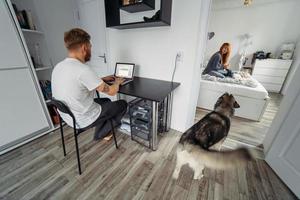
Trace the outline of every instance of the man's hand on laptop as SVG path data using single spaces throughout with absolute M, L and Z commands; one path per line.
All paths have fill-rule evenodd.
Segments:
M 124 79 L 123 78 L 119 78 L 115 77 L 114 79 L 114 83 L 112 85 L 108 85 L 106 82 L 102 82 L 96 89 L 97 89 L 97 91 L 105 93 L 112 96 L 116 95 L 119 90 L 119 86 L 124 82 Z
M 123 78 L 117 78 L 116 76 L 115 81 L 115 83 L 119 85 L 120 85 L 126 80 Z
M 103 77 L 102 80 L 106 82 L 110 82 L 115 80 L 115 76 L 111 75 L 109 76 Z

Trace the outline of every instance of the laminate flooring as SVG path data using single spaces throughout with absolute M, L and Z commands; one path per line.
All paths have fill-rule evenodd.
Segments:
M 261 120 L 258 122 L 241 118 L 235 117 L 232 118 L 230 131 L 227 138 L 223 144 L 223 148 L 234 149 L 240 146 L 245 146 L 251 148 L 256 149 L 261 158 L 263 158 L 263 147 L 262 143 L 269 129 L 274 118 L 277 113 L 282 99 L 282 95 L 275 93 L 269 93 L 270 99 L 269 103 Z M 209 112 L 209 111 L 200 108 L 196 108 L 196 114 L 195 121 L 197 121 Z
M 180 137 L 181 133 L 172 130 L 164 135 L 161 139 L 157 151 L 152 151 L 131 140 L 129 136 L 117 132 L 117 138 L 120 148 L 116 150 L 113 141 L 93 141 L 93 129 L 81 134 L 79 140 L 82 168 L 83 175 L 78 175 L 77 163 L 72 129 L 64 126 L 65 133 L 67 156 L 63 157 L 60 135 L 58 131 L 39 138 L 16 149 L 0 156 L 0 199 L 13 199 L 17 200 L 24 199 L 51 199 L 55 200 L 66 199 L 90 200 L 95 199 L 126 199 L 130 200 L 139 199 L 189 199 L 224 199 L 228 200 L 241 199 L 278 199 L 287 200 L 296 198 L 263 160 L 257 159 L 249 163 L 246 167 L 234 169 L 228 171 L 204 169 L 204 177 L 200 180 L 193 180 L 193 171 L 186 165 L 182 167 L 177 180 L 171 179 L 176 159 L 175 152 L 177 143 Z

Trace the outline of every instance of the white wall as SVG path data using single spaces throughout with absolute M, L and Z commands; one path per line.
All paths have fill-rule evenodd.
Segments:
M 194 0 L 187 2 L 180 0 L 173 0 L 172 15 L 172 23 L 171 27 L 163 27 L 136 29 L 122 30 L 108 29 L 110 60 L 110 66 L 114 66 L 114 63 L 118 61 L 127 62 L 135 62 L 138 66 L 138 76 L 166 80 L 171 80 L 172 72 L 174 65 L 175 56 L 178 51 L 183 51 L 183 61 L 178 63 L 178 67 L 175 76 L 174 81 L 181 83 L 180 87 L 174 92 L 173 111 L 171 124 L 171 128 L 181 131 L 184 131 L 193 124 L 198 93 L 197 86 L 199 85 L 199 81 L 195 84 L 193 78 L 195 74 L 200 74 L 200 66 L 196 66 L 198 55 L 196 55 L 199 39 L 200 10 L 202 1 Z M 137 18 L 143 16 L 142 12 Z
M 46 40 L 48 47 L 50 56 L 51 56 L 53 64 L 55 65 L 62 60 L 68 55 L 64 46 L 64 32 L 72 28 L 76 27 L 75 17 L 74 16 L 74 12 L 76 8 L 76 4 L 75 0 L 34 0 L 35 5 L 41 28 L 45 35 Z
M 299 22 L 300 16 L 300 0 L 286 0 L 282 1 L 274 0 L 254 0 L 252 5 L 248 7 L 243 6 L 241 0 L 226 0 L 228 1 L 213 0 L 213 9 L 210 20 L 209 31 L 215 31 L 215 37 L 209 41 L 206 56 L 207 60 L 212 54 L 218 50 L 223 42 L 231 42 L 233 49 L 230 64 L 235 69 L 237 69 L 239 60 L 239 49 L 241 45 L 240 37 L 247 33 L 253 35 L 252 41 L 253 43 L 248 49 L 248 54 L 251 54 L 259 50 L 263 50 L 266 52 L 271 52 L 276 54 L 281 45 L 286 42 L 294 42 L 298 41 L 300 34 L 300 26 Z

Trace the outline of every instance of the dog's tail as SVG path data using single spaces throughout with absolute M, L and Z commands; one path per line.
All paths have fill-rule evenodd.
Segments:
M 179 149 L 177 149 L 183 151 L 185 150 L 195 158 L 204 164 L 206 167 L 214 169 L 228 169 L 240 166 L 244 166 L 246 165 L 248 161 L 252 160 L 252 157 L 248 149 L 244 148 L 240 148 L 235 150 L 225 151 L 214 151 L 202 149 L 201 147 L 187 143 L 182 144 L 184 145 L 179 145 Z

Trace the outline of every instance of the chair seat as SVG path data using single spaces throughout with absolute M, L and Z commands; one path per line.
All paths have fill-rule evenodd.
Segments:
M 101 125 L 101 122 L 103 124 L 110 119 L 102 118 L 101 118 L 99 119 L 98 119 L 90 125 L 84 128 L 78 129 L 77 127 L 76 131 L 77 129 L 77 134 L 79 134 L 86 131 L 87 130 L 94 127 L 94 123 L 97 122 L 97 125 Z

